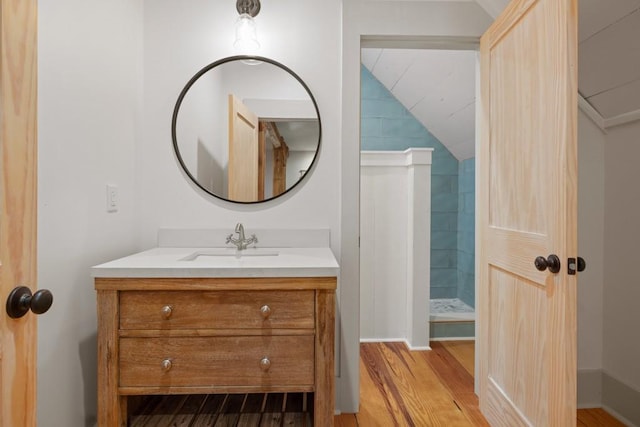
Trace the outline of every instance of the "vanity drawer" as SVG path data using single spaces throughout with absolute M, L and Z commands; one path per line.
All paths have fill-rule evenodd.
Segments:
M 157 329 L 234 329 L 277 328 L 314 329 L 314 290 L 306 291 L 132 291 L 120 291 L 120 329 L 152 330 Z
M 276 386 L 299 386 L 303 388 L 314 387 L 314 338 L 311 334 L 300 336 L 251 336 L 229 337 L 182 337 L 120 338 L 120 387 L 158 387 L 169 386 L 173 387 Z

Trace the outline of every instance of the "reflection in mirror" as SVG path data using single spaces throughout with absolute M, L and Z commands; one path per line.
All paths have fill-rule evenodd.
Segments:
M 216 197 L 234 202 L 250 203 L 268 200 L 283 194 L 299 183 L 310 169 L 318 153 L 321 135 L 321 125 L 317 105 L 307 86 L 298 76 L 285 66 L 267 58 L 236 56 L 214 62 L 197 73 L 186 85 L 179 97 L 173 115 L 172 132 L 174 148 L 178 159 L 186 174 L 201 188 Z

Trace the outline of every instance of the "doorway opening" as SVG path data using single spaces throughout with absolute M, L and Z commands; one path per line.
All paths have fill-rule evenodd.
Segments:
M 373 153 L 400 152 L 405 150 L 429 148 L 433 150 L 429 178 L 415 184 L 417 193 L 429 195 L 429 210 L 414 214 L 427 223 L 426 234 L 411 237 L 428 243 L 426 258 L 416 257 L 414 262 L 429 266 L 424 284 L 426 297 L 413 306 L 423 310 L 428 347 L 428 340 L 475 339 L 475 115 L 477 52 L 473 50 L 389 49 L 362 47 L 361 52 L 361 260 L 361 315 L 360 319 L 361 341 L 390 341 L 405 340 L 412 348 L 410 319 L 394 328 L 388 328 L 391 322 L 403 322 L 403 316 L 417 314 L 398 311 L 403 303 L 390 304 L 390 296 L 396 299 L 411 298 L 410 286 L 402 282 L 408 278 L 389 272 L 379 264 L 388 265 L 403 261 L 394 258 L 395 251 L 381 259 L 375 248 L 362 246 L 362 241 L 370 241 L 371 221 L 377 222 L 378 241 L 391 241 L 399 226 L 397 221 L 379 224 L 384 218 L 371 209 L 372 203 L 362 199 L 376 193 L 364 188 L 373 185 L 381 192 L 394 195 L 388 199 L 387 207 L 395 212 L 401 208 L 396 199 L 405 191 L 391 172 L 380 170 L 374 183 L 368 183 L 369 178 L 363 172 L 363 160 Z M 375 274 L 367 270 L 372 264 L 377 269 Z M 412 248 L 407 244 L 408 256 Z M 404 304 L 410 308 L 411 300 Z

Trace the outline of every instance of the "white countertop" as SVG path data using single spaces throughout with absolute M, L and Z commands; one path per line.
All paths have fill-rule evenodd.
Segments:
M 235 248 L 225 248 L 197 247 L 193 248 L 177 247 L 159 247 L 95 266 L 91 268 L 92 277 L 113 278 L 125 277 L 138 278 L 167 278 L 220 277 L 238 278 L 245 277 L 330 277 L 338 275 L 339 266 L 330 248 L 325 247 L 317 248 L 247 248 L 238 255 Z

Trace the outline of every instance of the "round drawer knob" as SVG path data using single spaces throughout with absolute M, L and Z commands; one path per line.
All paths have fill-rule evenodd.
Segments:
M 268 319 L 271 313 L 271 310 L 269 306 L 267 305 L 265 305 L 261 307 L 260 311 L 261 315 L 264 320 Z
M 172 367 L 172 362 L 170 359 L 166 359 L 162 361 L 161 366 L 163 370 L 163 371 L 168 372 Z
M 262 371 L 267 372 L 269 369 L 271 365 L 271 364 L 270 360 L 267 357 L 263 357 L 265 358 L 261 359 L 259 364 Z
M 164 319 L 168 319 L 171 317 L 172 313 L 172 306 L 168 305 L 167 305 L 162 308 L 162 315 Z

